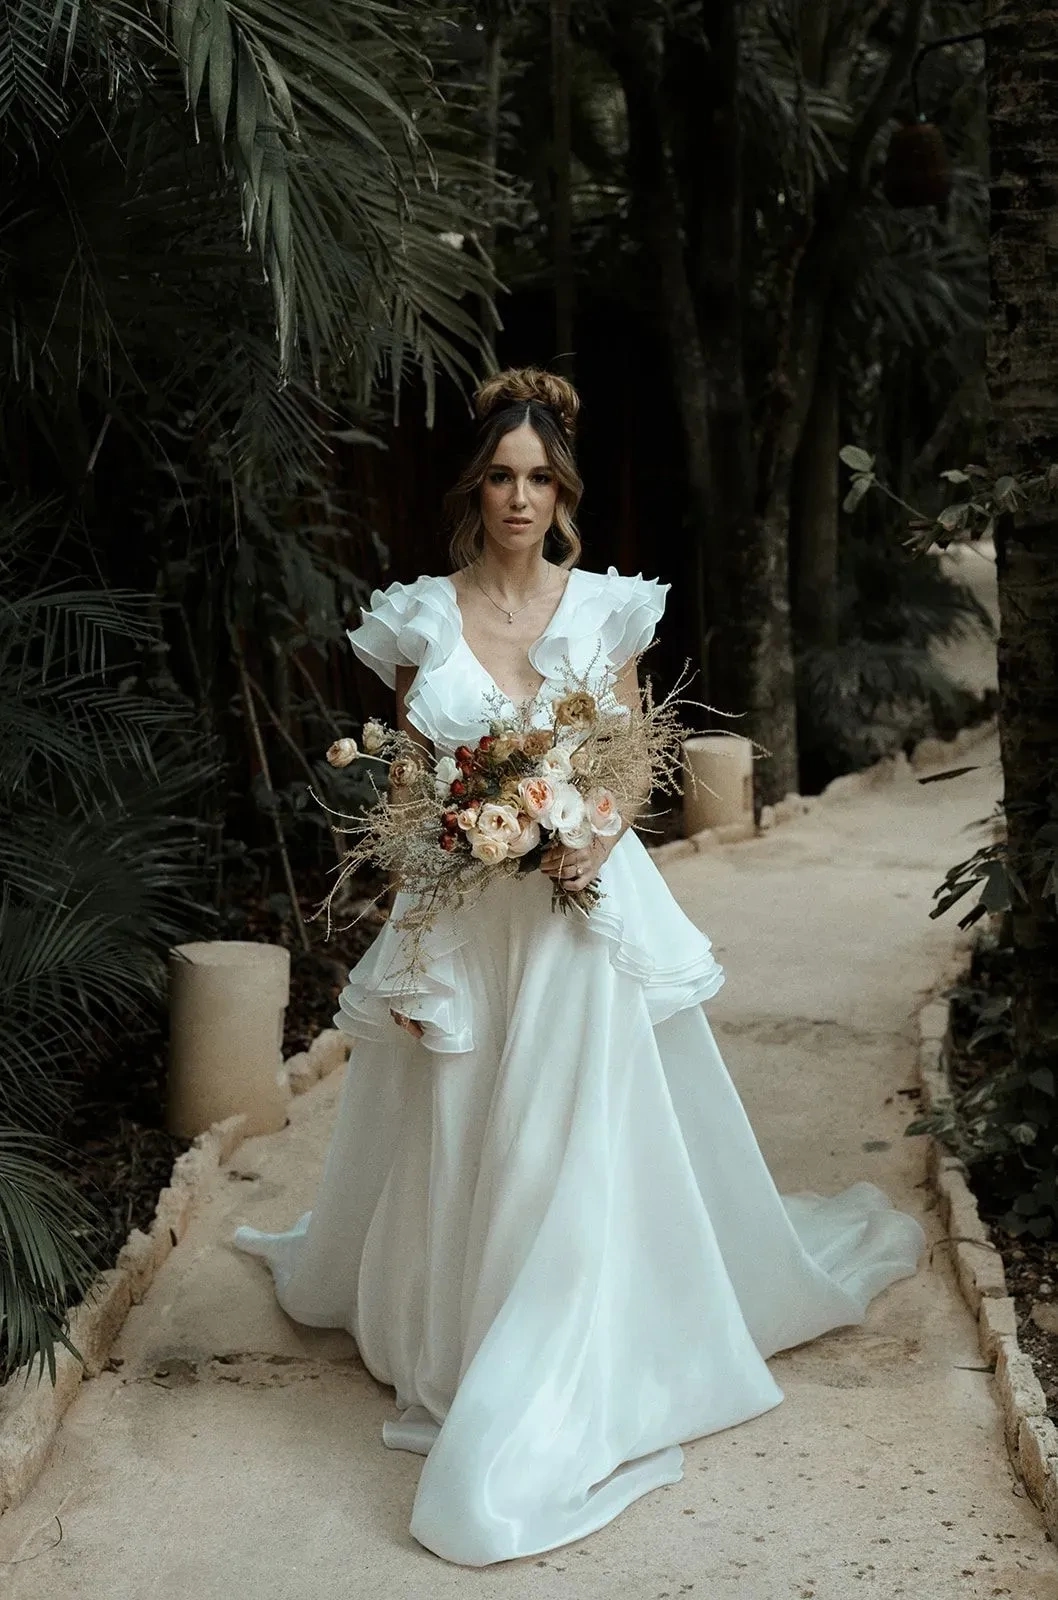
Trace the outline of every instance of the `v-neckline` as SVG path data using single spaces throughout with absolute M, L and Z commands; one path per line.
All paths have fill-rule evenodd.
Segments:
M 442 581 L 447 587 L 447 591 L 455 612 L 459 631 L 459 639 L 465 650 L 491 685 L 503 698 L 506 703 L 514 706 L 534 702 L 540 695 L 548 681 L 547 674 L 541 674 L 541 682 L 533 695 L 521 700 L 514 700 L 498 683 L 473 650 L 466 639 L 462 612 L 455 587 L 450 576 L 443 576 Z M 531 666 L 539 672 L 534 657 L 534 652 L 553 630 L 566 603 L 576 570 L 571 567 L 562 593 L 549 621 L 543 631 L 527 648 L 527 657 Z

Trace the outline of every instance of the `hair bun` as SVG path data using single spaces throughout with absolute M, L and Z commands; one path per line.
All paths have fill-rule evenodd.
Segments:
M 474 393 L 474 409 L 479 420 L 484 421 L 495 411 L 506 405 L 533 402 L 546 406 L 556 415 L 568 439 L 573 440 L 581 400 L 572 384 L 561 376 L 532 366 L 505 370 L 484 381 Z

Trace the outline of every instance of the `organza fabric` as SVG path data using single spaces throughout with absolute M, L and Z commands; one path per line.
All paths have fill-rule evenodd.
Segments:
M 682 1444 L 761 1414 L 783 1400 L 766 1358 L 836 1327 L 862 1322 L 872 1297 L 915 1270 L 926 1240 L 919 1223 L 866 1181 L 831 1196 L 778 1193 L 701 1007 L 724 982 L 707 938 L 683 915 L 638 837 L 625 833 L 600 870 L 604 899 L 586 920 L 551 912 L 551 883 L 541 874 L 497 878 L 480 899 L 431 930 L 425 974 L 409 987 L 396 903 L 391 921 L 350 975 L 335 1022 L 355 1039 L 314 1209 L 283 1234 L 240 1227 L 235 1244 L 268 1262 L 283 1309 L 304 1325 L 348 1328 L 370 1372 L 394 1388 L 397 1416 L 382 1427 L 385 1444 L 425 1455 L 409 1529 L 422 1546 L 448 1560 L 476 1567 L 545 1551 L 601 1528 L 637 1497 L 683 1476 Z M 378 590 L 351 646 L 390 683 L 399 663 L 419 668 L 406 702 L 410 720 L 444 753 L 484 732 L 483 700 L 500 693 L 463 640 L 454 589 L 446 578 Z M 545 681 L 539 696 L 541 721 L 566 661 L 578 669 L 620 665 L 648 644 L 664 605 L 665 585 L 575 570 L 550 626 L 529 653 Z M 422 1041 L 393 1026 L 390 1005 L 423 1022 Z

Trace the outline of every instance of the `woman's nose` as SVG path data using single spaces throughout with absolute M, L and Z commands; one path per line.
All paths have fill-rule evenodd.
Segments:
M 527 502 L 527 493 L 524 485 L 516 483 L 512 492 L 511 502 L 513 507 L 523 507 Z

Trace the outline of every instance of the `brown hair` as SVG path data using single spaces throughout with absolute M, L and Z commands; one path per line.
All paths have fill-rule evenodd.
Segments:
M 581 543 L 573 519 L 584 488 L 572 452 L 579 401 L 575 388 L 560 376 L 532 367 L 505 370 L 484 381 L 474 393 L 474 409 L 480 423 L 476 445 L 461 475 L 444 498 L 445 517 L 452 530 L 449 551 L 453 570 L 470 564 L 481 553 L 484 538 L 478 492 L 501 439 L 527 421 L 540 438 L 549 464 L 559 484 L 551 536 L 559 548 L 561 567 L 574 567 L 581 553 Z

